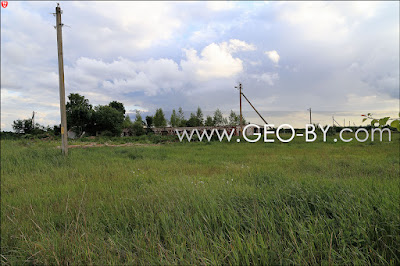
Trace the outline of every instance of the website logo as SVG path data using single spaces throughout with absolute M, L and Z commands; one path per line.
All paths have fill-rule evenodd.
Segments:
M 226 129 L 216 128 L 185 130 L 187 129 L 181 130 L 176 129 L 175 132 L 181 142 L 186 139 L 188 142 L 195 140 L 201 141 L 206 140 L 210 142 L 215 135 L 221 143 L 225 138 L 229 143 L 233 136 L 241 136 L 247 142 L 253 143 L 261 140 L 266 143 L 274 142 L 277 140 L 284 143 L 291 142 L 296 137 L 304 137 L 306 142 L 314 142 L 320 135 L 317 134 L 315 125 L 311 124 L 306 124 L 305 129 L 298 133 L 290 124 L 283 124 L 276 128 L 275 129 L 273 124 L 267 124 L 262 127 L 255 124 L 249 124 L 244 127 L 242 132 L 239 127 Z M 379 141 L 383 142 L 383 134 L 387 132 L 389 143 L 391 140 L 391 130 L 388 128 L 371 128 L 370 132 L 365 128 L 359 128 L 355 131 L 351 128 L 342 128 L 339 133 L 339 139 L 336 138 L 332 141 L 336 142 L 339 140 L 343 142 L 350 142 L 354 139 L 359 142 L 366 142 L 369 138 L 374 141 L 375 132 L 379 134 Z M 330 128 L 328 124 L 325 128 L 318 124 L 318 126 L 322 134 L 323 142 L 327 142 L 327 134 Z M 287 136 L 289 134 L 289 138 L 282 138 L 282 133 Z M 354 133 L 354 138 L 349 136 L 349 134 Z M 237 138 L 236 141 L 240 142 L 241 138 Z

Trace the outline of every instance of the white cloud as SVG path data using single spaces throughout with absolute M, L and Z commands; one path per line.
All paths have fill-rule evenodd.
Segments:
M 204 48 L 199 56 L 196 50 L 193 49 L 185 50 L 186 60 L 181 60 L 181 66 L 184 72 L 197 79 L 197 80 L 204 81 L 216 78 L 226 78 L 233 77 L 243 71 L 243 63 L 241 59 L 233 56 L 232 54 L 239 51 L 250 51 L 256 48 L 252 45 L 236 39 L 234 39 L 227 42 L 223 42 L 219 44 L 213 43 Z
M 206 4 L 207 8 L 212 11 L 224 11 L 232 9 L 235 7 L 235 3 L 234 3 L 230 1 L 207 1 Z
M 87 2 L 73 2 L 70 12 L 68 5 L 65 8 L 66 15 L 73 10 L 79 8 L 81 13 L 83 11 L 89 16 L 96 16 L 101 24 L 99 25 L 89 24 L 91 28 L 96 27 L 100 30 L 99 34 L 93 35 L 88 33 L 86 37 L 81 34 L 78 36 L 94 44 L 95 42 L 100 43 L 102 46 L 111 44 L 110 49 L 117 49 L 125 47 L 130 49 L 137 48 L 142 49 L 147 48 L 161 41 L 170 39 L 182 26 L 181 16 L 170 16 L 174 11 L 173 6 L 166 2 L 131 2 L 114 2 L 111 4 L 107 2 L 96 2 L 95 4 Z M 123 41 L 113 42 L 112 40 L 120 39 L 123 35 Z M 79 25 L 84 27 L 88 30 L 87 25 Z
M 345 95 L 346 102 L 354 108 L 353 110 L 363 110 L 363 112 L 372 112 L 377 113 L 377 110 L 384 112 L 392 112 L 396 115 L 394 106 L 398 106 L 400 100 L 391 98 L 387 96 L 378 95 L 374 94 L 370 95 L 359 95 L 352 93 L 348 93 L 350 94 Z M 364 113 L 360 113 L 360 115 L 362 114 Z
M 268 57 L 273 63 L 278 64 L 280 59 L 280 56 L 276 50 L 271 50 L 273 51 L 266 51 L 265 53 Z
M 243 41 L 236 39 L 231 39 L 229 42 L 228 46 L 229 50 L 233 53 L 233 52 L 242 51 L 252 51 L 256 50 L 256 48 L 253 44 L 249 44 Z M 222 45 L 225 45 L 225 43 L 222 43 Z
M 275 81 L 279 80 L 279 74 L 277 73 L 271 73 L 267 72 L 269 73 L 264 73 L 260 75 L 252 75 L 252 78 L 256 79 L 258 81 L 264 82 L 271 86 L 273 86 L 275 83 Z
M 308 40 L 321 41 L 343 41 L 350 33 L 354 29 L 362 22 L 375 16 L 379 11 L 379 9 L 382 5 L 378 2 L 343 2 L 339 3 L 335 2 L 319 2 L 288 2 L 280 3 L 279 8 L 280 6 L 279 18 L 298 28 L 301 37 Z
M 14 99 L 18 99 L 16 98 L 21 97 L 21 93 L 19 92 L 11 91 L 7 89 L 3 88 L 1 90 L 1 99 L 7 101 L 13 100 Z
M 150 96 L 155 95 L 162 90 L 182 87 L 181 80 L 182 73 L 179 71 L 178 66 L 175 62 L 169 59 L 161 59 L 157 60 L 151 59 L 147 61 L 134 61 L 121 57 L 109 63 L 99 60 L 82 57 L 78 59 L 74 66 L 66 68 L 66 79 L 71 90 L 83 90 L 87 93 L 100 88 L 104 92 L 119 94 L 137 92 L 142 92 Z
M 261 61 L 257 60 L 259 61 L 253 61 L 249 60 L 248 63 L 253 66 L 257 66 L 261 65 Z
M 83 57 L 79 58 L 72 66 L 66 66 L 65 70 L 66 72 L 67 87 L 72 91 L 80 91 L 92 96 L 96 100 L 102 101 L 107 100 L 94 93 L 99 90 L 115 95 L 119 95 L 136 92 L 141 92 L 148 96 L 153 96 L 173 90 L 178 91 L 184 89 L 184 84 L 192 84 L 191 87 L 196 87 L 195 80 L 201 82 L 234 77 L 234 76 L 243 71 L 243 64 L 241 59 L 233 56 L 233 53 L 240 51 L 247 51 L 255 49 L 252 45 L 239 40 L 230 40 L 229 42 L 213 43 L 205 47 L 200 54 L 194 48 L 184 50 L 185 56 L 181 61 L 179 65 L 171 59 L 162 58 L 158 59 L 150 59 L 146 61 L 136 61 L 121 57 L 111 62 Z

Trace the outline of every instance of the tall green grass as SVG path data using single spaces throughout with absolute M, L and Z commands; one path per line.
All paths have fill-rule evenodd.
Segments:
M 22 140 L 18 141 L 5 140 L 1 142 L 1 264 L 249 264 L 400 264 L 400 241 L 399 136 L 394 134 L 392 142 L 343 143 L 294 141 L 288 144 L 276 143 L 174 143 L 155 146 L 104 147 L 71 149 L 68 158 L 63 158 L 56 142 Z

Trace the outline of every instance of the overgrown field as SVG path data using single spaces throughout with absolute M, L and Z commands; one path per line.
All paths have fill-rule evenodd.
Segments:
M 146 146 L 72 148 L 68 158 L 63 158 L 56 141 L 4 140 L 1 144 L 1 264 L 175 264 L 351 264 L 400 264 L 400 241 L 399 134 L 392 135 L 392 142 L 336 143 L 330 137 L 329 142 L 305 143 L 303 139 L 289 143 L 174 143 Z

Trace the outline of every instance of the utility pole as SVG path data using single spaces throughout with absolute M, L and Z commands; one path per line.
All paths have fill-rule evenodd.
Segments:
M 243 84 L 239 83 L 239 86 L 236 86 L 234 87 L 239 89 L 240 108 L 240 129 L 241 133 L 243 131 L 242 118 L 242 85 Z
M 336 123 L 340 128 L 341 126 L 334 118 L 334 116 L 332 116 L 333 122 Z
M 309 110 L 310 124 L 312 124 L 312 118 L 311 107 L 307 110 Z
M 59 83 L 60 101 L 61 123 L 62 150 L 62 152 L 66 157 L 68 154 L 68 142 L 67 127 L 66 114 L 65 95 L 64 72 L 63 57 L 62 34 L 62 27 L 63 25 L 61 21 L 61 14 L 62 12 L 59 3 L 57 3 L 56 12 L 56 22 L 57 36 L 58 54 L 59 76 Z
M 35 128 L 35 122 L 34 121 L 35 113 L 33 110 L 32 117 L 32 128 Z
M 242 96 L 241 98 L 242 94 L 242 85 L 243 84 L 239 83 L 240 99 L 240 129 L 242 133 L 243 129 L 243 125 L 242 121 L 243 123 L 242 112 Z

